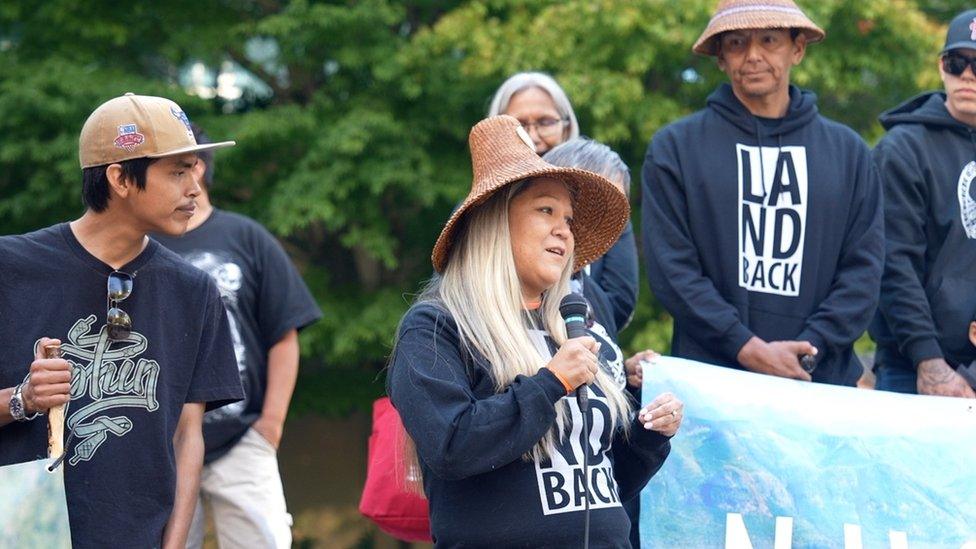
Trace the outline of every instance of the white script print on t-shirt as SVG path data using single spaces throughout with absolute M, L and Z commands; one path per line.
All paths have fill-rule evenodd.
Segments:
M 109 340 L 106 326 L 93 330 L 97 320 L 94 314 L 74 323 L 61 347 L 62 355 L 72 366 L 70 389 L 71 400 L 75 401 L 87 396 L 91 401 L 67 414 L 66 430 L 79 440 L 68 449 L 67 463 L 73 466 L 82 461 L 89 461 L 95 456 L 99 448 L 111 438 L 122 438 L 133 429 L 133 417 L 121 413 L 121 409 L 140 408 L 154 413 L 159 406 L 156 394 L 160 370 L 159 362 L 139 357 L 148 347 L 148 339 L 134 330 L 123 340 Z

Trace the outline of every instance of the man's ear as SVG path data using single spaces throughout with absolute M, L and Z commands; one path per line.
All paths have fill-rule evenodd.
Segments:
M 194 175 L 198 180 L 203 187 L 205 184 L 204 180 L 207 167 L 206 163 L 203 159 L 198 157 L 197 161 L 192 170 Z
M 726 72 L 725 62 L 723 54 L 721 49 L 717 49 L 715 57 L 715 61 L 718 67 L 722 72 Z
M 122 167 L 120 164 L 115 163 L 110 165 L 106 169 L 106 176 L 108 183 L 110 197 L 114 195 L 123 199 L 126 198 L 134 186 L 134 181 L 124 178 Z
M 976 321 L 971 321 L 969 327 L 969 331 L 968 333 L 970 342 L 976 347 Z
M 805 54 L 806 47 L 808 42 L 806 35 L 800 32 L 794 40 L 793 65 L 798 65 L 802 60 Z

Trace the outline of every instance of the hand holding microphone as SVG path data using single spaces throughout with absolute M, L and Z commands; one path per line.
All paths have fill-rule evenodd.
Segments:
M 586 330 L 587 301 L 580 295 L 571 293 L 562 298 L 559 309 L 566 326 L 567 340 L 556 354 L 557 358 L 564 350 L 573 357 L 574 370 L 578 370 L 580 365 L 586 368 L 586 375 L 582 376 L 583 383 L 592 383 L 595 379 L 599 366 L 598 359 L 600 346 L 593 338 L 588 336 Z M 590 429 L 588 416 L 589 410 L 588 389 L 582 385 L 575 385 L 577 405 L 581 413 L 582 431 L 589 438 Z M 589 490 L 588 458 L 583 458 L 583 478 L 588 480 L 584 483 L 584 494 L 585 510 L 583 548 L 589 548 L 590 501 Z M 583 346 L 585 350 L 578 347 Z
M 586 336 L 567 340 L 553 357 L 547 366 L 567 386 L 567 391 L 574 390 L 583 385 L 593 382 L 598 368 L 597 357 L 600 346 L 592 337 Z
M 565 323 L 568 341 L 576 339 L 589 339 L 594 342 L 590 347 L 593 362 L 592 377 L 586 382 L 591 384 L 597 374 L 599 346 L 592 338 L 588 338 L 586 330 L 586 317 L 588 309 L 588 304 L 584 297 L 574 293 L 570 293 L 562 298 L 559 309 Z M 579 408 L 585 414 L 588 409 L 588 393 L 585 387 L 576 386 L 576 395 Z

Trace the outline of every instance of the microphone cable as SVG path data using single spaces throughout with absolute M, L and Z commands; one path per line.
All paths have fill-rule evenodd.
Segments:
M 584 385 L 577 389 L 577 397 L 582 417 L 583 441 L 583 473 L 584 481 L 583 485 L 584 495 L 584 528 L 583 549 L 589 549 L 590 513 L 590 498 L 588 464 L 590 449 L 590 439 L 588 411 L 589 411 L 588 399 L 586 395 L 588 388 Z M 583 398 L 579 397 L 584 394 Z
M 588 389 L 585 384 L 576 388 L 576 399 L 582 418 L 582 436 L 583 463 L 584 529 L 583 548 L 589 549 L 590 513 L 590 500 L 588 459 L 590 451 L 589 415 L 589 406 Z M 588 304 L 584 297 L 578 294 L 570 293 L 562 298 L 559 309 L 566 326 L 567 338 L 572 339 L 587 336 L 585 325 Z M 598 363 L 602 357 L 597 356 Z

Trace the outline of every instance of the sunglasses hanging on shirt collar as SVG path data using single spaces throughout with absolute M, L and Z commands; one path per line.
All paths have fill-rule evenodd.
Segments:
M 130 316 L 117 305 L 131 295 L 133 288 L 133 275 L 120 271 L 114 271 L 108 275 L 107 288 L 107 317 L 106 326 L 109 339 L 118 341 L 128 338 L 131 332 L 132 324 Z

